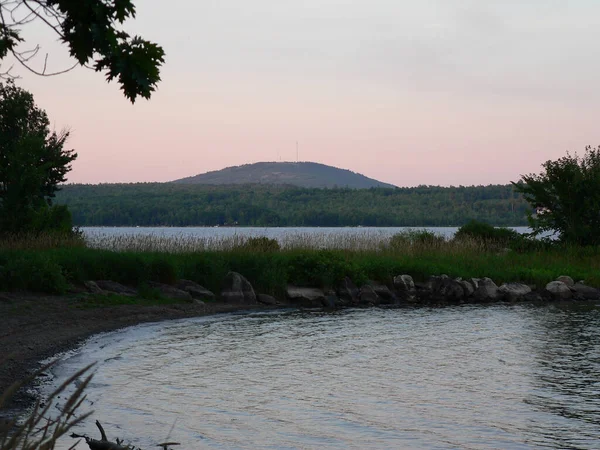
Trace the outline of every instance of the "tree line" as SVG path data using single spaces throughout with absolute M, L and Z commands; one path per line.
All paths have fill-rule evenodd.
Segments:
M 250 226 L 461 226 L 472 219 L 500 226 L 527 225 L 527 213 L 532 209 L 512 185 L 499 185 L 460 187 L 421 186 L 410 188 L 375 188 L 358 190 L 345 188 L 325 189 L 259 185 L 190 185 L 167 183 L 137 183 L 133 184 L 66 185 L 57 193 L 56 203 L 68 206 L 76 226 L 217 226 L 229 225 Z

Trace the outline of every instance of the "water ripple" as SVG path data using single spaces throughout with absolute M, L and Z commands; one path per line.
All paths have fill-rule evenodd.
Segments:
M 168 437 L 183 443 L 181 448 L 256 449 L 387 449 L 391 448 L 464 449 L 600 448 L 600 311 L 594 307 L 563 309 L 554 307 L 490 306 L 431 309 L 348 310 L 334 313 L 297 311 L 202 318 L 139 326 L 95 338 L 56 367 L 58 380 L 89 362 L 101 361 L 87 397 L 108 432 L 123 437 L 141 437 L 132 443 L 147 448 Z M 93 424 L 86 424 L 80 431 L 94 434 Z

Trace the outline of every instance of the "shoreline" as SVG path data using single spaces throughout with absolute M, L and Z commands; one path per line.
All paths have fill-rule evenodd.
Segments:
M 113 331 L 140 324 L 192 317 L 198 317 L 245 310 L 272 310 L 274 306 L 239 304 L 226 304 L 220 303 L 200 305 L 189 303 L 180 303 L 156 306 L 136 305 L 122 305 L 81 309 L 76 306 L 77 296 L 55 296 L 22 292 L 0 293 L 0 315 L 2 319 L 0 333 L 0 395 L 6 391 L 14 382 L 25 380 L 40 368 L 41 361 L 51 358 L 61 353 L 75 348 L 88 338 L 100 333 Z M 12 417 L 23 412 L 33 404 L 37 398 L 35 391 L 36 384 L 45 380 L 45 373 L 29 380 L 0 410 L 0 419 Z

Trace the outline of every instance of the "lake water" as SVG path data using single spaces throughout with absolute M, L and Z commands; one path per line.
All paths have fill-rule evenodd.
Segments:
M 600 307 L 592 305 L 556 306 L 494 305 L 437 308 L 371 309 L 334 312 L 287 311 L 227 315 L 143 325 L 95 337 L 56 366 L 57 382 L 92 361 L 99 363 L 84 409 L 93 409 L 110 437 L 127 437 L 134 445 L 149 449 L 166 440 L 181 442 L 179 449 L 531 449 L 600 449 Z M 98 436 L 92 419 L 80 431 Z M 74 442 L 67 438 L 59 448 L 66 448 Z

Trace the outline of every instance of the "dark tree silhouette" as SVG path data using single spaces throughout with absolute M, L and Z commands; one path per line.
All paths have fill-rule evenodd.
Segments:
M 105 73 L 108 82 L 117 79 L 125 96 L 134 103 L 138 96 L 149 99 L 160 79 L 160 67 L 164 62 L 164 51 L 160 46 L 137 36 L 131 36 L 119 28 L 127 19 L 135 18 L 135 7 L 131 0 L 0 0 L 0 60 L 11 54 L 19 64 L 35 74 L 49 76 L 66 72 L 79 65 L 92 68 L 96 71 Z M 72 66 L 56 72 L 47 71 L 47 53 L 41 70 L 34 68 L 31 61 L 40 53 L 40 45 L 27 45 L 22 36 L 22 28 L 34 22 L 42 22 L 56 33 L 62 43 L 66 45 L 75 61 Z M 11 66 L 0 73 L 3 78 L 14 77 Z

